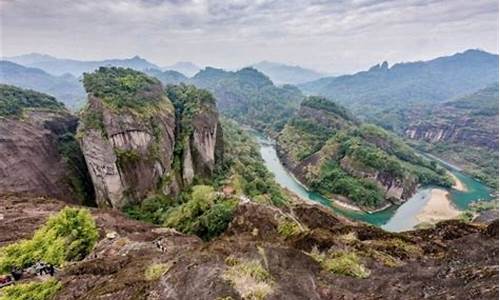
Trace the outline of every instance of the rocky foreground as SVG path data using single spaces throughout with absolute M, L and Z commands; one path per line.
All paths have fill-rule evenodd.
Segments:
M 299 203 L 283 209 L 249 202 L 239 204 L 229 227 L 223 235 L 209 242 L 204 242 L 197 237 L 131 220 L 116 211 L 101 209 L 90 210 L 100 230 L 100 240 L 90 255 L 83 260 L 65 265 L 56 277 L 63 284 L 55 299 L 463 299 L 498 299 L 498 220 L 488 224 L 469 224 L 453 221 L 439 223 L 436 228 L 399 234 L 389 233 L 377 228 L 334 216 L 321 206 Z M 28 237 L 50 216 L 67 204 L 55 200 L 3 196 L 0 200 L 0 246 Z M 335 253 L 354 254 L 357 258 L 358 268 L 347 275 L 340 275 L 338 266 L 328 264 Z M 346 270 L 354 270 L 345 264 Z

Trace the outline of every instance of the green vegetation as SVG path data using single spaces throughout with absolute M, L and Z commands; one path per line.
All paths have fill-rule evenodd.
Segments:
M 242 261 L 238 261 L 236 260 L 227 268 L 222 277 L 226 280 L 228 280 L 239 293 L 243 299 L 262 300 L 273 291 L 274 280 L 267 270 L 262 265 L 258 260 Z
M 129 68 L 111 67 L 101 67 L 93 73 L 84 73 L 83 78 L 83 85 L 88 93 L 103 100 L 105 104 L 115 109 L 130 108 L 141 112 L 147 104 L 157 104 L 164 99 L 163 96 L 161 83 L 156 79 L 148 76 L 141 72 Z
M 221 199 L 217 197 L 213 188 L 209 186 L 203 186 L 201 185 L 192 187 L 192 192 L 188 198 L 187 201 L 171 209 L 165 214 L 164 225 L 168 227 L 172 227 L 184 233 L 195 234 L 206 240 L 210 239 L 222 233 L 227 227 L 232 218 L 233 212 L 237 204 L 237 200 L 227 199 Z
M 296 111 L 300 102 L 303 98 L 302 94 L 296 87 L 288 85 L 281 87 L 277 87 L 273 85 L 272 81 L 263 74 L 252 68 L 245 68 L 235 72 L 230 72 L 219 69 L 210 68 L 206 68 L 189 81 L 199 87 L 207 89 L 213 93 L 217 100 L 218 106 L 223 114 L 228 117 L 262 131 L 272 131 L 276 132 L 280 131 L 288 120 Z
M 207 113 L 206 117 L 209 118 L 217 115 L 215 108 L 215 100 L 209 91 L 199 89 L 192 85 L 179 84 L 181 85 L 167 85 L 165 92 L 167 96 L 174 105 L 177 126 L 176 141 L 174 152 L 174 169 L 179 172 L 182 166 L 182 157 L 191 135 L 193 131 L 193 120 L 195 116 L 203 113 Z
M 400 112 L 411 111 L 415 104 L 432 106 L 472 92 L 494 82 L 498 82 L 498 56 L 478 50 L 469 50 L 465 52 L 424 62 L 398 63 L 389 68 L 387 63 L 374 66 L 368 70 L 351 75 L 324 78 L 311 82 L 299 85 L 302 91 L 309 94 L 326 96 L 347 107 L 354 114 L 370 121 L 376 121 L 381 118 L 377 115 L 383 111 L 383 115 L 391 114 L 397 118 Z
M 499 204 L 498 199 L 494 199 L 496 200 L 488 201 L 480 201 L 472 203 L 467 210 L 463 211 L 459 217 L 461 221 L 470 222 L 476 217 L 482 213 L 489 210 L 496 211 L 498 215 Z
M 277 231 L 278 229 L 278 233 L 287 239 L 295 237 L 299 235 L 304 231 L 297 222 L 291 219 L 283 217 L 279 221 Z
M 0 300 L 49 300 L 53 298 L 57 292 L 62 286 L 59 282 L 53 279 L 51 279 L 44 281 L 40 282 L 20 283 L 2 288 L 0 295 Z
M 280 206 L 286 203 L 287 199 L 281 188 L 274 180 L 273 176 L 266 168 L 260 155 L 258 145 L 254 139 L 247 133 L 240 128 L 235 122 L 223 119 L 221 122 L 224 134 L 224 162 L 218 168 L 216 182 L 220 184 L 226 183 L 235 188 L 237 194 L 244 194 L 261 202 Z
M 432 154 L 445 160 L 463 167 L 464 172 L 478 179 L 494 189 L 498 190 L 498 174 L 499 162 L 498 151 L 476 146 L 466 145 L 462 143 L 442 142 L 432 144 L 421 141 L 416 142 L 416 147 L 421 150 Z
M 16 267 L 25 268 L 39 261 L 43 261 L 58 266 L 62 265 L 64 262 L 83 259 L 93 248 L 98 238 L 98 231 L 95 223 L 89 211 L 85 209 L 79 209 L 66 207 L 54 216 L 50 217 L 44 226 L 36 231 L 32 239 L 22 241 L 0 248 L 0 273 L 10 271 L 12 267 Z
M 129 217 L 146 222 L 157 224 L 162 224 L 164 220 L 164 216 L 168 209 L 174 205 L 175 205 L 175 201 L 169 197 L 161 195 L 154 195 L 144 200 L 139 204 L 130 205 L 126 206 L 123 210 Z
M 336 274 L 350 276 L 360 278 L 366 278 L 370 275 L 370 271 L 361 263 L 359 258 L 355 252 L 342 251 L 325 253 L 321 253 L 314 247 L 309 255 L 316 261 L 321 264 L 322 268 L 328 271 Z
M 141 203 L 130 205 L 124 208 L 124 212 L 133 218 L 174 228 L 184 233 L 195 234 L 206 240 L 210 239 L 224 232 L 233 217 L 234 210 L 237 205 L 239 196 L 247 195 L 253 200 L 263 203 L 281 206 L 287 203 L 287 199 L 279 185 L 274 181 L 272 175 L 265 167 L 259 153 L 257 144 L 250 135 L 242 130 L 232 121 L 222 120 L 222 126 L 224 133 L 224 159 L 222 163 L 216 165 L 216 170 L 212 181 L 206 183 L 211 185 L 195 185 L 175 198 L 157 195 L 148 198 Z M 235 196 L 218 194 L 214 191 L 226 187 L 234 191 Z M 193 87 L 185 86 L 180 89 L 191 89 Z M 177 96 L 171 98 L 180 99 Z
M 335 114 L 346 120 L 354 120 L 353 116 L 351 115 L 349 111 L 342 106 L 330 101 L 323 97 L 314 96 L 310 96 L 303 101 L 301 105 L 316 109 L 321 110 L 327 111 Z
M 118 166 L 122 169 L 133 164 L 137 162 L 141 159 L 141 155 L 140 154 L 137 150 L 133 149 L 126 149 L 114 148 L 114 151 L 117 158 L 117 162 Z
M 168 272 L 171 266 L 170 264 L 162 263 L 155 263 L 147 267 L 145 274 L 145 278 L 150 281 L 157 280 L 163 276 L 164 274 Z
M 57 101 L 54 97 L 41 93 L 30 90 L 23 89 L 13 86 L 2 84 L 0 84 L 0 116 L 14 116 L 19 117 L 22 113 L 23 109 L 28 109 L 33 108 L 55 110 L 64 110 L 64 104 Z
M 367 208 L 378 208 L 385 202 L 383 187 L 370 176 L 378 176 L 385 180 L 398 181 L 409 187 L 417 182 L 421 184 L 434 184 L 448 187 L 452 185 L 452 181 L 446 174 L 445 170 L 418 155 L 406 144 L 399 138 L 379 127 L 369 124 L 361 124 L 352 118 L 345 109 L 320 97 L 310 97 L 301 105 L 318 110 L 316 113 L 301 109 L 298 116 L 290 120 L 278 137 L 278 142 L 281 148 L 294 165 L 307 164 L 304 168 L 306 183 L 313 190 L 330 197 L 337 195 L 345 196 L 358 205 Z

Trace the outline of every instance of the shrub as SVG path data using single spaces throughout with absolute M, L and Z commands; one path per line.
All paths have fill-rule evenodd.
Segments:
M 57 292 L 61 288 L 61 284 L 57 281 L 53 279 L 50 279 L 42 282 L 20 283 L 2 288 L 0 296 L 0 300 L 48 300 L 53 298 Z
M 139 204 L 133 205 L 129 205 L 123 208 L 123 211 L 131 218 L 155 224 L 162 224 L 164 221 L 165 214 L 168 210 L 173 204 L 173 200 L 168 197 L 161 195 L 155 195 L 146 199 Z
M 95 223 L 87 209 L 79 209 L 66 207 L 58 213 L 50 218 L 43 227 L 37 230 L 31 240 L 26 240 L 0 248 L 0 272 L 8 272 L 13 267 L 27 267 L 38 261 L 42 261 L 56 265 L 60 265 L 67 261 L 83 259 L 93 248 L 98 238 L 98 231 Z
M 194 187 L 190 197 L 187 202 L 171 209 L 165 216 L 165 226 L 174 228 L 184 233 L 195 234 L 205 240 L 211 239 L 224 231 L 227 227 L 233 217 L 233 211 L 237 204 L 237 200 L 230 200 L 216 199 L 214 190 L 211 186 L 199 185 Z

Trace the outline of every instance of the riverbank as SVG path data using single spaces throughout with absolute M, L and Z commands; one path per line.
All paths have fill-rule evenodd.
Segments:
M 452 219 L 456 218 L 460 215 L 460 211 L 452 205 L 450 199 L 450 195 L 448 191 L 441 189 L 432 189 L 430 197 L 423 209 L 417 214 L 416 219 L 421 223 L 435 223 L 444 220 Z
M 459 178 L 451 172 L 448 171 L 449 176 L 453 179 L 454 183 L 452 187 L 454 189 L 461 192 L 467 192 L 467 188 Z

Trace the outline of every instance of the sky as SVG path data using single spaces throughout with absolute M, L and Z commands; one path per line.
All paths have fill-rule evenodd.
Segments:
M 393 63 L 429 59 L 462 51 L 471 48 L 497 53 L 499 41 L 498 22 L 498 0 L 331 0 L 278 0 L 234 1 L 212 0 L 0 0 L 0 48 L 2 57 L 36 52 L 66 58 L 93 60 L 141 56 L 161 66 L 169 65 L 179 61 L 191 61 L 201 66 L 212 66 L 234 69 L 264 60 L 303 66 L 332 74 L 351 73 L 384 61 Z

